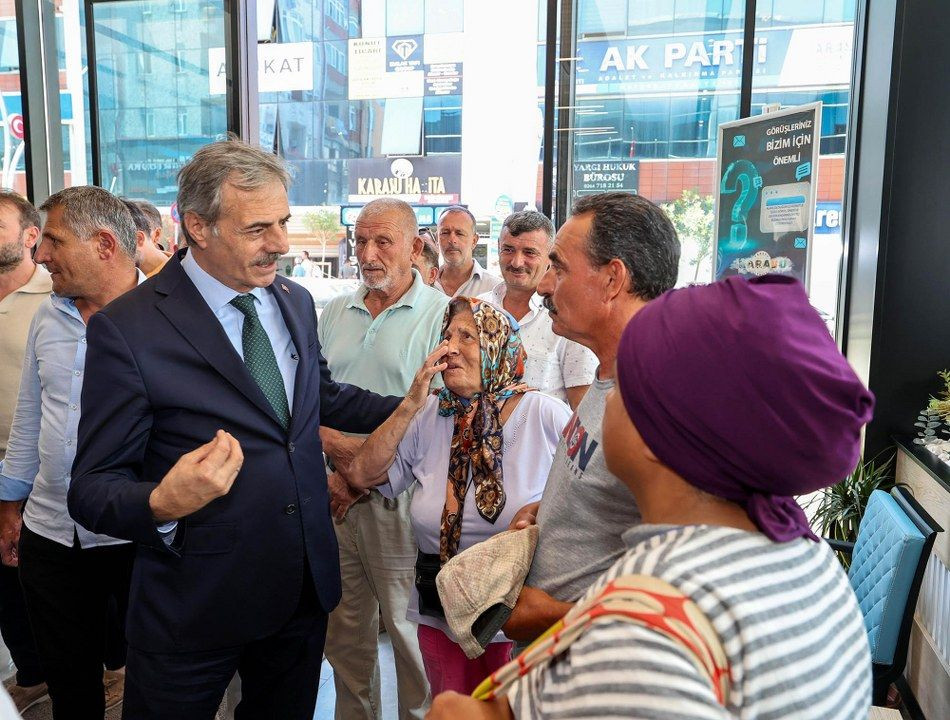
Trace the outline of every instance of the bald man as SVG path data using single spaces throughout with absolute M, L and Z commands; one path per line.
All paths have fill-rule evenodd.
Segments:
M 342 720 L 381 718 L 380 677 L 377 648 L 378 620 L 381 614 L 394 648 L 400 718 L 421 718 L 430 698 L 414 625 L 406 617 L 413 582 L 417 547 L 409 525 L 409 497 L 387 500 L 374 490 L 351 507 L 345 519 L 335 525 L 339 547 L 343 591 L 341 603 L 330 617 L 325 654 L 333 667 L 336 690 L 336 718 Z M 365 205 L 355 224 L 356 254 L 363 282 L 353 293 L 335 298 L 323 310 L 318 328 L 320 344 L 334 379 L 387 395 L 404 395 L 427 355 L 437 346 L 448 297 L 427 285 L 413 265 L 424 247 L 411 206 L 399 200 L 382 198 Z M 345 468 L 364 437 L 346 436 L 324 426 L 320 432 L 331 466 Z M 331 492 L 348 493 L 345 482 L 335 473 L 330 475 Z

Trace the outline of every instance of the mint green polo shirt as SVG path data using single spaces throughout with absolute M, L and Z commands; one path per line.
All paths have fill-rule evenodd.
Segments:
M 425 285 L 417 271 L 413 269 L 413 284 L 401 298 L 373 319 L 364 302 L 368 289 L 363 284 L 353 293 L 336 297 L 327 304 L 319 318 L 318 333 L 323 353 L 334 380 L 354 385 L 384 395 L 404 396 L 425 359 L 438 343 L 445 311 L 450 299 L 441 292 Z M 435 383 L 441 387 L 441 376 L 436 376 Z

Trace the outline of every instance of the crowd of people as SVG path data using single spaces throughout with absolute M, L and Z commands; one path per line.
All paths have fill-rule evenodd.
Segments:
M 61 190 L 36 210 L 16 193 L 0 193 L 0 479 L 0 629 L 18 670 L 10 694 L 21 710 L 49 695 L 56 720 L 99 718 L 122 697 L 124 719 L 212 720 L 226 695 L 239 698 L 234 718 L 312 719 L 323 657 L 332 665 L 337 719 L 382 718 L 379 625 L 393 643 L 399 718 L 865 718 L 870 704 L 871 665 L 861 613 L 835 557 L 812 533 L 795 497 L 835 483 L 854 467 L 874 402 L 835 345 L 799 282 L 775 275 L 675 289 L 681 246 L 669 217 L 643 196 L 616 192 L 583 197 L 559 230 L 537 210 L 516 211 L 505 220 L 497 240 L 501 278 L 491 275 L 475 260 L 476 219 L 461 205 L 443 211 L 434 234 L 418 227 L 412 207 L 397 199 L 375 199 L 362 209 L 353 229 L 360 284 L 316 313 L 309 292 L 276 271 L 287 251 L 290 175 L 282 159 L 234 139 L 201 148 L 179 174 L 178 208 L 186 246 L 169 256 L 159 247 L 156 209 L 91 186 Z M 465 573 L 463 592 L 444 589 L 456 567 Z

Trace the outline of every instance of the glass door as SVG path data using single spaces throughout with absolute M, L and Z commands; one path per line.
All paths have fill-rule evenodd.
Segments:
M 218 0 L 85 0 L 86 32 L 89 55 L 90 118 L 93 162 L 93 182 L 119 195 L 151 201 L 168 215 L 177 195 L 177 173 L 199 147 L 227 135 L 227 82 L 225 2 Z

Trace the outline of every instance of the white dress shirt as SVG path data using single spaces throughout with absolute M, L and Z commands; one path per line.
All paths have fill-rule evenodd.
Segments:
M 480 264 L 477 260 L 473 259 L 473 268 L 470 276 L 458 289 L 452 296 L 476 297 L 491 290 L 500 283 L 502 279 L 487 272 Z M 446 292 L 441 283 L 441 272 L 434 283 L 434 287 L 443 292 Z

